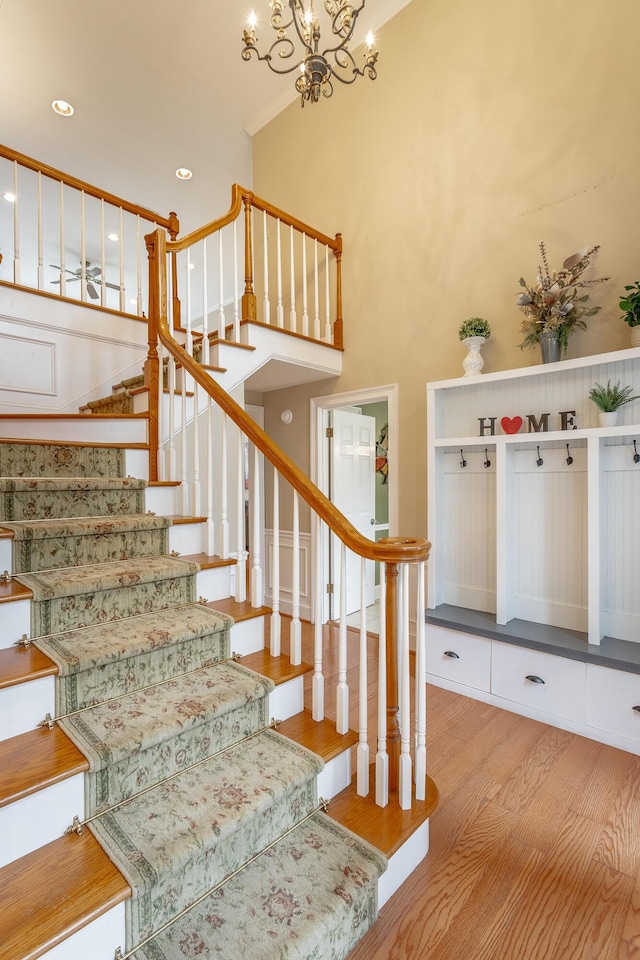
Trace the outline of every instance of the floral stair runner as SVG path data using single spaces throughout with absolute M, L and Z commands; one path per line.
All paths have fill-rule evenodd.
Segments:
M 377 881 L 387 862 L 380 853 L 317 811 L 316 778 L 323 761 L 268 727 L 267 708 L 272 683 L 230 659 L 230 618 L 195 602 L 197 565 L 166 555 L 168 521 L 143 514 L 144 482 L 125 478 L 120 450 L 0 444 L 0 522 L 13 531 L 14 568 L 20 581 L 33 590 L 31 634 L 37 644 L 58 666 L 56 708 L 62 728 L 90 760 L 85 782 L 85 813 L 91 830 L 130 883 L 134 894 L 127 904 L 127 940 L 122 946 L 144 960 L 181 960 L 185 957 L 266 958 L 285 957 L 297 960 L 341 960 L 377 918 Z

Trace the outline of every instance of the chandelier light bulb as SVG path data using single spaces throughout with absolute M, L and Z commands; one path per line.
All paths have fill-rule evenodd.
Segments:
M 368 31 L 366 38 L 366 44 L 369 49 L 373 47 L 375 41 L 374 40 L 374 36 L 372 32 L 373 31 Z
M 255 29 L 257 22 L 257 17 L 255 11 L 251 9 L 248 19 L 248 25 L 253 29 Z

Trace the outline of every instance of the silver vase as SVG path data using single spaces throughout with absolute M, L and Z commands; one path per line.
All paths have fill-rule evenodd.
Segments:
M 560 360 L 561 356 L 561 345 L 558 337 L 553 331 L 543 331 L 539 336 L 539 340 L 543 363 L 555 362 Z

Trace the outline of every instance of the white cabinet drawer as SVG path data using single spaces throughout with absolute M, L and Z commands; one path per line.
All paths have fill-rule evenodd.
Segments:
M 491 656 L 491 643 L 489 639 L 433 625 L 426 624 L 426 665 L 427 673 L 468 686 L 489 692 L 490 686 Z
M 522 647 L 493 641 L 491 692 L 498 697 L 517 702 L 555 716 L 585 723 L 585 700 L 586 664 Z
M 587 668 L 587 706 L 586 721 L 588 725 L 640 742 L 640 675 L 589 664 Z

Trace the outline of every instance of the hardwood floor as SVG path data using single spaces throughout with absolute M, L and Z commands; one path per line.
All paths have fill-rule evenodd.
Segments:
M 354 960 L 640 960 L 640 757 L 429 685 L 428 690 L 428 772 L 440 791 L 440 803 L 430 821 L 430 853 L 420 866 L 383 908 L 378 922 L 349 955 Z M 327 713 L 331 715 L 330 678 L 335 666 L 330 655 L 325 662 L 327 681 Z M 303 659 L 312 660 L 309 625 L 303 625 Z M 349 683 L 355 683 L 355 657 L 350 656 Z M 369 653 L 372 677 L 376 644 L 373 638 Z M 374 691 L 370 691 L 370 732 L 373 718 Z M 350 655 L 358 635 L 350 631 Z

